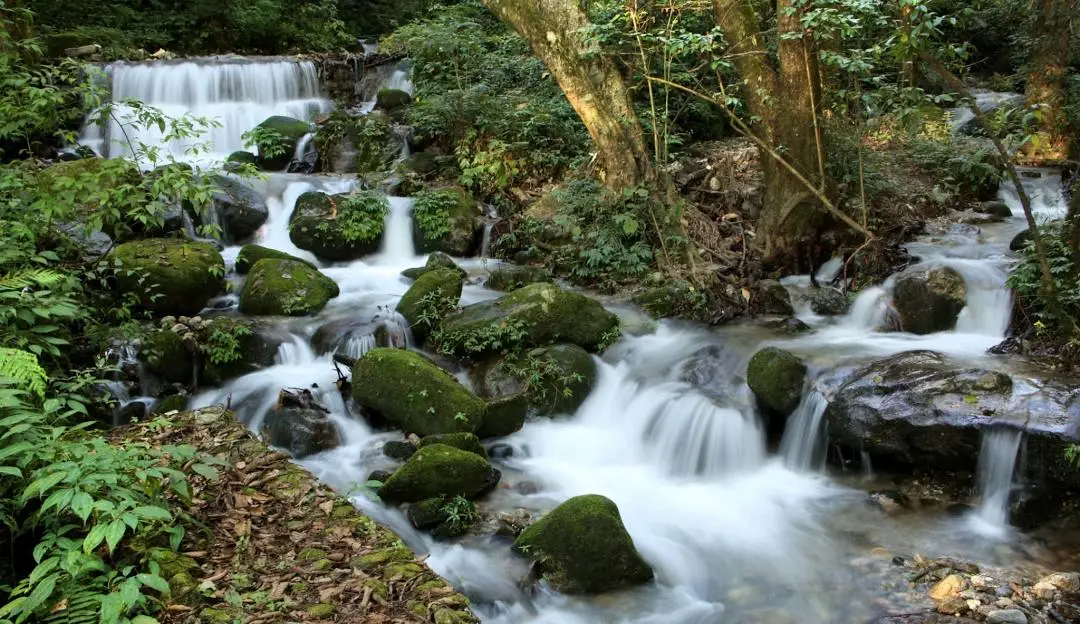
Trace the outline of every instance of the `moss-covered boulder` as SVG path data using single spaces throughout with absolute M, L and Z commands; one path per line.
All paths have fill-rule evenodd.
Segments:
M 439 251 L 455 256 L 464 257 L 474 255 L 478 250 L 482 241 L 483 223 L 483 216 L 476 202 L 468 192 L 458 186 L 445 189 L 424 191 L 416 194 L 413 209 L 414 243 L 417 250 L 424 253 Z
M 377 92 L 375 108 L 378 110 L 383 110 L 392 112 L 408 105 L 412 102 L 412 97 L 408 92 L 398 89 L 382 89 Z
M 213 180 L 213 189 L 212 193 L 213 209 L 217 212 L 226 240 L 239 241 L 250 239 L 269 217 L 269 211 L 265 200 L 260 194 L 240 180 L 226 176 L 215 176 Z
M 198 339 L 202 353 L 201 384 L 222 385 L 227 381 L 274 365 L 278 348 L 288 339 L 288 334 L 268 326 L 261 325 L 251 320 L 229 316 L 215 318 L 202 324 L 198 332 Z
M 235 269 L 238 274 L 247 274 L 252 266 L 254 266 L 258 261 L 266 258 L 286 260 L 293 260 L 306 263 L 314 267 L 310 262 L 281 251 L 255 244 L 249 244 L 242 247 L 238 254 L 235 264 Z
M 415 280 L 427 272 L 436 269 L 446 269 L 451 270 L 459 274 L 463 279 L 467 276 L 467 272 L 463 269 L 448 255 L 442 252 L 435 252 L 430 254 L 424 266 L 411 268 L 402 271 L 402 275 L 407 278 Z
M 768 347 L 759 351 L 751 358 L 747 373 L 747 382 L 761 406 L 774 413 L 784 416 L 790 415 L 797 407 L 801 399 L 807 373 L 807 367 L 799 358 L 787 351 L 773 347 Z
M 589 394 L 597 379 L 597 369 L 593 357 L 582 348 L 571 344 L 560 344 L 555 346 L 534 349 L 522 355 L 510 355 L 486 362 L 474 368 L 471 372 L 472 381 L 478 395 L 490 399 L 503 399 L 523 394 L 525 398 L 523 409 L 537 416 L 574 413 Z
M 248 151 L 241 151 L 233 151 L 226 159 L 226 163 L 243 164 L 249 164 L 254 165 L 259 161 L 256 155 Z
M 443 433 L 474 432 L 480 427 L 485 407 L 484 402 L 463 386 L 451 375 L 420 354 L 406 350 L 377 348 L 358 359 L 353 368 L 352 394 L 357 403 L 378 413 L 407 432 L 416 433 L 423 436 Z
M 962 276 L 953 269 L 946 267 L 940 267 L 927 270 L 912 272 L 900 278 L 893 287 L 892 304 L 897 313 L 901 331 L 922 335 L 954 329 L 959 315 L 966 305 L 966 288 Z
M 186 395 L 178 394 L 174 394 L 161 399 L 154 404 L 152 410 L 152 415 L 161 415 L 168 414 L 172 412 L 182 412 L 188 404 L 188 398 Z
M 552 275 L 543 267 L 507 265 L 503 265 L 491 272 L 486 283 L 487 288 L 509 292 L 534 283 L 553 282 Z
M 290 219 L 290 239 L 298 247 L 330 261 L 346 261 L 356 259 L 379 252 L 389 206 L 385 198 L 371 191 L 361 191 L 355 194 L 330 196 L 319 192 L 304 193 L 298 199 Z
M 541 283 L 527 286 L 495 300 L 471 305 L 447 315 L 440 324 L 439 347 L 442 352 L 459 357 L 477 359 L 495 354 L 510 346 L 531 347 L 545 346 L 556 343 L 573 343 L 589 351 L 596 351 L 618 335 L 619 319 L 596 301 L 580 294 L 563 290 L 552 284 Z
M 421 343 L 426 340 L 428 333 L 437 325 L 444 313 L 458 306 L 463 288 L 463 280 L 460 274 L 452 270 L 439 268 L 425 273 L 418 278 L 400 300 L 396 308 L 409 323 L 415 338 Z
M 354 116 L 344 111 L 336 111 L 320 122 L 314 139 L 318 152 L 318 170 L 343 174 L 366 174 L 389 169 L 402 153 L 402 140 L 395 132 L 388 115 L 378 112 L 365 115 Z
M 240 311 L 246 314 L 300 316 L 315 314 L 324 308 L 328 301 L 339 294 L 339 288 L 335 282 L 303 261 L 267 258 L 257 262 L 251 269 L 240 296 Z
M 794 314 L 794 309 L 789 291 L 778 280 L 763 280 L 758 282 L 751 295 L 751 306 L 761 314 L 768 315 L 789 316 Z
M 312 126 L 308 122 L 285 116 L 272 116 L 258 125 L 255 130 L 259 136 L 257 161 L 260 168 L 269 171 L 281 171 L 287 168 L 294 156 L 297 145 L 302 138 L 312 130 Z
M 523 392 L 516 395 L 490 400 L 486 406 L 481 427 L 477 432 L 477 436 L 483 439 L 508 436 L 522 429 L 526 420 L 529 404 L 527 395 Z
M 181 335 L 167 329 L 163 329 L 152 333 L 143 339 L 137 355 L 138 359 L 143 365 L 148 373 L 152 374 L 169 383 L 187 384 L 192 380 L 194 368 L 194 356 L 191 349 L 186 345 Z
M 487 459 L 487 453 L 477 436 L 471 433 L 450 433 L 448 434 L 433 434 L 422 438 L 419 444 L 419 449 L 434 444 L 442 444 L 476 454 Z
M 571 498 L 554 509 L 524 531 L 514 542 L 514 548 L 537 562 L 537 571 L 558 590 L 565 593 L 599 593 L 646 583 L 653 578 L 653 571 L 636 550 L 632 539 L 624 527 L 618 508 L 612 500 L 599 495 L 585 495 Z
M 498 483 L 501 474 L 485 459 L 474 453 L 442 444 L 433 444 L 420 449 L 378 489 L 380 499 L 391 503 L 416 502 L 431 498 L 461 496 L 468 499 L 478 498 L 491 491 Z
M 161 315 L 194 315 L 204 308 L 211 298 L 223 291 L 224 260 L 216 248 L 210 244 L 176 239 L 146 239 L 118 245 L 111 256 L 122 264 L 117 275 L 117 287 L 120 292 L 134 294 L 144 308 Z

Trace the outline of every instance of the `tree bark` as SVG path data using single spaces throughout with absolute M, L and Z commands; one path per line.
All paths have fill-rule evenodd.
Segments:
M 775 60 L 771 58 L 765 44 L 759 19 L 750 0 L 714 0 L 716 19 L 729 44 L 729 54 L 743 82 L 743 96 L 755 120 L 753 128 L 768 142 L 767 154 L 762 154 L 762 166 L 765 179 L 763 210 L 758 225 L 758 239 L 767 257 L 794 260 L 797 264 L 814 250 L 820 229 L 825 221 L 825 212 L 806 184 L 781 163 L 781 158 L 819 190 L 825 190 L 826 184 L 824 173 L 825 151 L 818 115 L 821 98 L 817 49 L 809 33 L 803 32 L 799 11 L 794 9 L 791 0 L 776 0 L 777 24 L 780 36 Z
M 1034 42 L 1025 92 L 1028 105 L 1038 109 L 1039 130 L 1025 150 L 1028 159 L 1040 162 L 1065 160 L 1070 156 L 1071 134 L 1068 120 L 1064 112 L 1065 98 L 1064 85 L 1068 69 L 1071 25 L 1079 0 L 1035 0 L 1036 14 L 1032 33 Z
M 535 54 L 544 62 L 586 127 L 595 146 L 604 184 L 615 191 L 653 181 L 654 173 L 640 123 L 633 109 L 629 92 L 614 63 L 595 52 L 581 31 L 588 26 L 588 19 L 577 0 L 483 0 L 486 6 L 528 40 Z

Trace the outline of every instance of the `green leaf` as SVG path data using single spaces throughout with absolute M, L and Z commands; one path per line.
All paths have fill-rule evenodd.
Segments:
M 85 523 L 89 517 L 93 509 L 94 503 L 93 499 L 87 492 L 79 491 L 72 498 L 70 504 L 72 511 Z
M 62 472 L 56 472 L 44 477 L 36 480 L 27 487 L 23 494 L 23 499 L 25 500 L 50 490 L 63 480 L 66 475 Z
M 116 547 L 123 538 L 127 529 L 127 525 L 120 519 L 114 519 L 108 526 L 106 534 L 106 540 L 110 554 L 114 551 Z
M 105 538 L 109 525 L 103 524 L 99 524 L 94 526 L 83 540 L 83 552 L 89 554 L 95 550 L 102 542 Z
M 218 472 L 213 468 L 204 464 L 197 463 L 192 466 L 192 470 L 196 473 L 211 481 L 217 481 L 219 477 Z
M 131 619 L 131 624 L 159 624 L 159 621 L 155 618 L 145 615 L 138 615 Z
M 164 594 L 168 594 L 170 590 L 169 584 L 161 577 L 157 575 L 144 573 L 142 574 L 138 574 L 136 577 L 143 585 L 151 588 Z
M 53 573 L 36 585 L 24 604 L 22 606 L 23 612 L 32 612 L 47 601 L 54 591 L 60 573 Z
M 172 520 L 172 516 L 170 512 L 164 508 L 153 506 L 140 506 L 133 509 L 132 512 L 141 518 L 152 520 L 157 520 L 168 521 Z

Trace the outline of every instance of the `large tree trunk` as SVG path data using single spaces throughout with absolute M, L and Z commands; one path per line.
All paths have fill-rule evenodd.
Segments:
M 594 143 L 606 186 L 617 191 L 653 180 L 653 172 L 640 123 L 633 109 L 629 92 L 614 64 L 594 51 L 581 31 L 589 24 L 578 0 L 483 0 L 484 4 L 528 40 L 537 56 L 544 62 L 586 127 Z
M 729 44 L 729 54 L 743 81 L 743 96 L 756 122 L 754 129 L 768 144 L 768 153 L 762 154 L 762 165 L 765 178 L 764 206 L 757 228 L 758 238 L 767 256 L 798 262 L 814 251 L 818 234 L 825 219 L 821 205 L 803 180 L 823 191 L 825 152 L 819 125 L 820 79 L 816 48 L 809 33 L 803 33 L 798 10 L 793 12 L 791 0 L 777 0 L 777 17 L 780 36 L 775 62 L 771 59 L 761 32 L 761 24 L 750 0 L 714 0 L 716 18 Z
M 1034 43 L 1027 79 L 1026 94 L 1028 105 L 1039 109 L 1039 130 L 1026 150 L 1028 159 L 1039 161 L 1063 160 L 1070 156 L 1071 131 L 1064 109 L 1064 84 L 1068 69 L 1071 21 L 1077 9 L 1078 0 L 1035 0 L 1036 14 L 1033 33 Z

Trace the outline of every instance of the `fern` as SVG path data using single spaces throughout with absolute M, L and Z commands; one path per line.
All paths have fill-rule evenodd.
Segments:
M 65 279 L 64 275 L 54 270 L 43 268 L 33 268 L 22 270 L 16 273 L 0 277 L 0 290 L 22 290 L 28 288 L 47 288 L 57 285 Z
M 46 372 L 40 365 L 36 356 L 30 352 L 8 348 L 0 348 L 0 378 L 5 378 L 13 380 L 16 386 L 25 388 L 38 397 L 43 399 L 49 377 Z

